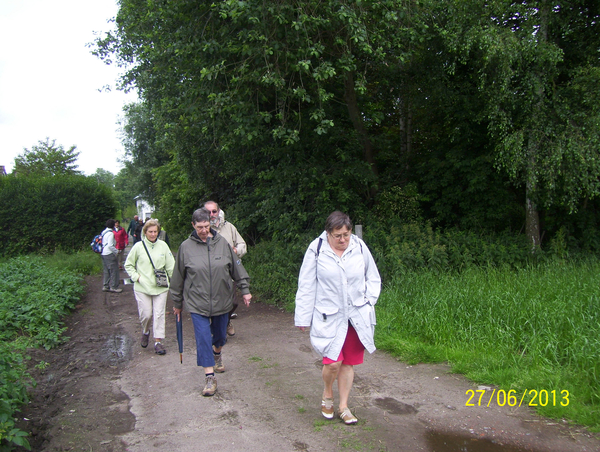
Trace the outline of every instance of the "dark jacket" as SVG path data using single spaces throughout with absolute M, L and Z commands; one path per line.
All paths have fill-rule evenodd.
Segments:
M 135 219 L 132 219 L 129 224 L 127 231 L 128 234 L 132 236 L 133 236 L 138 223 Z
M 233 282 L 237 284 L 242 294 L 249 294 L 249 277 L 240 260 L 235 254 L 227 241 L 215 231 L 211 230 L 213 237 L 204 242 L 199 239 L 195 232 L 180 245 L 177 255 L 171 283 L 170 290 L 175 308 L 181 309 L 185 301 L 185 308 L 190 312 L 209 317 L 228 313 L 232 308 L 235 289 Z

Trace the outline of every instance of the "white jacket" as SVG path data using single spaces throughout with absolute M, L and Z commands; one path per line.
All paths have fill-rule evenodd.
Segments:
M 349 320 L 356 331 L 361 342 L 371 354 L 375 351 L 373 336 L 376 320 L 374 307 L 381 292 L 381 279 L 374 260 L 366 244 L 355 235 L 351 236 L 350 243 L 340 259 L 328 244 L 326 231 L 320 237 L 314 240 L 307 249 L 300 271 L 296 297 L 295 326 L 311 327 L 310 332 L 311 344 L 320 355 L 334 360 L 338 358 L 346 337 Z M 322 240 L 320 249 L 317 256 L 318 240 Z
M 102 232 L 102 251 L 101 255 L 117 255 L 118 251 L 116 247 L 116 241 L 114 235 L 114 230 L 107 228 Z

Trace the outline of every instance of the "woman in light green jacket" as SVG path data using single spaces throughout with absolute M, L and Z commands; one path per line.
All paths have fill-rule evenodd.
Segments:
M 160 225 L 156 219 L 149 219 L 144 225 L 142 232 L 142 240 L 136 243 L 129 252 L 124 268 L 134 283 L 134 293 L 138 306 L 139 316 L 142 328 L 141 346 L 145 349 L 148 345 L 150 332 L 148 327 L 152 318 L 155 343 L 154 348 L 157 354 L 164 355 L 166 351 L 161 341 L 165 338 L 165 315 L 168 287 L 157 286 L 154 269 L 160 269 L 165 270 L 168 276 L 168 281 L 172 277 L 175 260 L 168 245 L 163 241 L 157 239 L 160 232 Z

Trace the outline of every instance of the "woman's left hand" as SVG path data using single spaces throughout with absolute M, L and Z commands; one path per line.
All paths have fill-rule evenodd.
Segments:
M 246 306 L 249 307 L 250 303 L 250 302 L 252 298 L 251 294 L 246 294 L 244 295 L 243 296 L 243 300 Z
M 173 306 L 173 311 L 178 321 L 180 320 L 180 316 L 182 311 L 182 309 L 178 309 L 174 307 Z

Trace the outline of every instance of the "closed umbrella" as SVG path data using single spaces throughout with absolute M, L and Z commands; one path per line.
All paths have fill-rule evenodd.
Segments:
M 181 313 L 176 315 L 176 331 L 179 350 L 180 356 L 180 363 L 182 363 L 183 341 L 182 322 L 181 317 Z

